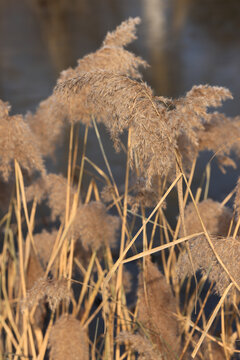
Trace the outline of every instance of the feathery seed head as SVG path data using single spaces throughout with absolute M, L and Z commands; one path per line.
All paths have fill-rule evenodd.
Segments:
M 58 319 L 52 328 L 50 334 L 49 341 L 50 353 L 51 359 L 56 360 L 89 360 L 89 353 L 87 336 L 80 322 L 71 315 L 65 314 Z
M 119 227 L 119 218 L 115 216 L 108 215 L 104 204 L 100 202 L 95 202 L 93 201 L 87 204 L 80 205 L 77 211 L 72 227 L 72 234 L 75 239 L 80 239 L 82 244 L 85 249 L 91 248 L 97 250 L 102 246 L 106 244 L 114 246 L 116 243 L 116 233 Z
M 39 171 L 43 176 L 46 173 L 41 154 L 39 150 L 37 140 L 27 124 L 21 115 L 9 116 L 9 104 L 1 101 L 0 106 L 0 130 L 1 134 L 0 141 L 0 172 L 5 182 L 8 181 L 13 168 L 12 164 L 14 160 L 18 161 L 21 167 L 23 167 L 27 172 L 31 174 L 36 171 Z
M 230 284 L 231 280 L 218 261 L 207 240 L 204 236 L 200 236 L 189 241 L 190 249 L 192 257 L 194 268 L 195 271 L 200 270 L 203 275 L 209 275 L 209 280 L 215 282 L 215 290 L 221 297 L 229 284 Z M 232 238 L 217 238 L 211 237 L 211 240 L 216 251 L 232 276 L 240 287 L 240 273 L 239 269 L 240 245 L 240 240 Z M 192 276 L 192 267 L 187 252 L 182 252 L 179 257 L 176 268 L 179 278 L 183 278 L 187 275 Z M 233 293 L 233 288 L 229 294 L 229 295 Z

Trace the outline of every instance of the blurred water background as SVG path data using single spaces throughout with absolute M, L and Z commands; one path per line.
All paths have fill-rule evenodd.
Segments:
M 144 72 L 144 78 L 152 87 L 157 95 L 176 97 L 183 95 L 195 84 L 205 84 L 225 86 L 231 90 L 235 99 L 224 104 L 223 111 L 229 116 L 240 115 L 240 83 L 239 79 L 240 61 L 240 0 L 90 0 L 0 0 L 0 98 L 12 104 L 12 113 L 25 113 L 29 110 L 33 111 L 39 103 L 50 95 L 60 71 L 76 64 L 77 59 L 99 48 L 108 30 L 112 30 L 124 20 L 130 17 L 141 16 L 142 22 L 138 29 L 138 39 L 130 46 L 130 50 L 147 60 L 151 67 Z M 239 169 L 229 171 L 227 175 L 222 174 L 213 163 L 212 170 L 212 178 L 209 196 L 215 199 L 222 200 L 235 184 L 239 173 Z M 116 155 L 106 132 L 101 128 L 102 139 L 117 181 L 120 185 L 124 178 L 124 154 Z M 90 134 L 87 155 L 104 169 L 104 163 L 100 154 L 95 135 L 93 130 Z M 57 163 L 48 166 L 55 167 L 55 171 L 66 173 L 68 135 L 66 132 L 65 143 L 59 150 Z M 195 186 L 199 185 L 207 161 L 212 157 L 206 153 L 201 158 Z

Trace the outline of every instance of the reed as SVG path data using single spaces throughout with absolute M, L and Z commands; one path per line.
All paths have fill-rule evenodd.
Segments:
M 122 359 L 230 359 L 239 355 L 237 341 L 240 336 L 239 307 L 240 274 L 239 270 L 240 240 L 239 236 L 240 180 L 221 204 L 208 198 L 211 162 L 215 157 L 221 170 L 226 172 L 228 166 L 236 166 L 235 158 L 240 155 L 239 138 L 239 117 L 231 118 L 211 109 L 221 107 L 223 101 L 233 98 L 231 92 L 223 87 L 204 85 L 195 86 L 179 99 L 170 99 L 155 95 L 150 86 L 143 82 L 140 68 L 149 65 L 142 59 L 124 48 L 136 38 L 136 28 L 141 19 L 130 18 L 118 26 L 116 30 L 107 34 L 100 49 L 79 60 L 76 67 L 67 69 L 61 73 L 51 96 L 40 103 L 35 113 L 11 116 L 9 104 L 0 100 L 0 180 L 13 191 L 7 212 L 5 194 L 0 194 L 0 204 L 3 214 L 0 222 L 2 243 L 0 255 L 1 295 L 0 299 L 1 359 L 48 359 L 53 360 Z M 98 128 L 99 122 L 105 126 L 117 151 L 123 150 L 126 156 L 125 183 L 118 185 Z M 49 173 L 44 164 L 47 159 L 55 156 L 56 147 L 62 142 L 66 127 L 71 128 L 66 175 Z M 206 167 L 206 184 L 199 187 L 196 193 L 192 186 L 198 155 L 206 149 L 214 155 Z M 98 167 L 87 155 L 88 131 L 96 132 L 98 148 L 103 157 L 107 171 Z M 77 134 L 79 129 L 85 133 L 82 155 Z M 209 315 L 209 296 L 214 294 L 216 305 Z M 171 218 L 171 209 L 178 209 L 178 221 Z M 233 208 L 228 203 L 234 193 L 235 199 Z M 128 134 L 127 144 L 121 134 Z

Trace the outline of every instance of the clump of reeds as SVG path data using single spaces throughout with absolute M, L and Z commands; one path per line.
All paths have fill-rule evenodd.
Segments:
M 98 69 L 67 80 L 59 82 L 55 89 L 55 93 L 60 100 L 70 106 L 78 102 L 86 104 L 91 110 L 92 115 L 103 122 L 110 132 L 116 148 L 119 149 L 119 137 L 124 130 L 131 129 L 130 157 L 133 164 L 135 158 L 142 175 L 146 178 L 148 186 L 154 175 L 164 176 L 174 170 L 177 151 L 184 157 L 185 152 L 182 144 L 183 138 L 193 153 L 197 154 L 199 141 L 198 134 L 200 130 L 204 129 L 204 123 L 211 121 L 211 117 L 207 112 L 208 107 L 220 106 L 222 101 L 233 97 L 228 89 L 218 87 L 202 86 L 195 86 L 187 93 L 185 98 L 179 99 L 175 102 L 161 97 L 154 96 L 152 89 L 146 84 L 132 79 L 128 76 L 107 70 Z
M 155 95 L 150 86 L 143 82 L 139 68 L 147 66 L 146 62 L 124 48 L 136 38 L 136 27 L 140 22 L 139 18 L 130 18 L 108 34 L 99 50 L 80 59 L 76 67 L 63 71 L 51 96 L 41 103 L 33 114 L 9 116 L 10 105 L 0 100 L 0 174 L 4 183 L 10 180 L 15 189 L 7 212 L 0 222 L 3 244 L 0 251 L 1 294 L 0 303 L 1 312 L 0 325 L 3 335 L 0 345 L 0 351 L 5 359 L 14 354 L 14 358 L 53 359 L 153 359 L 230 359 L 233 353 L 238 353 L 235 342 L 240 336 L 239 307 L 240 278 L 238 261 L 240 253 L 239 227 L 240 181 L 222 203 L 207 198 L 207 187 L 199 189 L 195 198 L 192 186 L 197 157 L 202 150 L 210 150 L 224 172 L 229 165 L 236 167 L 232 153 L 239 157 L 239 116 L 232 119 L 219 112 L 212 112 L 212 108 L 220 107 L 223 101 L 232 98 L 231 92 L 223 87 L 204 85 L 195 86 L 180 99 L 170 99 Z M 123 149 L 126 153 L 125 184 L 117 187 L 98 129 L 98 122 L 102 122 L 107 128 L 117 150 Z M 64 127 L 70 125 L 69 161 L 66 165 L 67 176 L 48 173 L 44 166 L 43 157 L 53 156 L 56 146 L 61 144 Z M 88 129 L 93 124 L 107 170 L 101 169 L 86 154 Z M 85 128 L 83 150 L 80 157 L 78 140 L 75 134 L 76 122 L 83 124 L 80 129 Z M 208 315 L 207 303 L 213 287 L 217 296 L 217 304 L 212 314 Z M 139 260 L 138 275 L 127 272 L 124 263 Z M 171 210 L 171 206 L 180 210 L 176 225 L 165 209 Z M 211 284 L 205 297 L 200 293 L 207 277 Z M 195 289 L 191 293 L 191 279 L 182 287 L 184 277 L 195 277 Z M 168 197 L 175 187 L 178 195 L 178 203 Z M 162 260 L 154 264 L 150 256 L 159 252 Z M 225 206 L 235 193 L 234 209 Z M 48 211 L 38 211 L 40 202 L 48 205 Z M 121 135 L 128 132 L 128 143 L 124 144 Z M 83 173 L 86 178 L 86 191 L 83 191 Z M 94 173 L 85 167 L 86 162 L 94 169 Z M 197 270 L 203 275 L 199 281 L 196 277 Z M 216 328 L 221 322 L 221 336 Z M 204 200 L 200 201 L 199 193 L 204 193 Z

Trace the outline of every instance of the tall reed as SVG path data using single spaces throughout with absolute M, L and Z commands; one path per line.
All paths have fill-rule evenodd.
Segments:
M 118 26 L 116 30 L 107 34 L 100 49 L 79 60 L 77 66 L 62 72 L 50 97 L 40 103 L 35 113 L 11 116 L 9 104 L 0 100 L 0 176 L 5 186 L 15 187 L 7 208 L 0 222 L 2 239 L 0 270 L 1 275 L 0 324 L 2 335 L 0 345 L 1 359 L 117 359 L 228 359 L 238 356 L 237 340 L 240 336 L 239 307 L 240 278 L 238 261 L 240 249 L 239 226 L 240 181 L 222 203 L 208 199 L 210 175 L 203 187 L 195 176 L 196 159 L 205 149 L 214 153 L 206 168 L 206 174 L 210 173 L 211 162 L 215 157 L 221 170 L 226 172 L 228 166 L 236 167 L 236 158 L 239 154 L 239 117 L 230 118 L 219 112 L 211 111 L 233 96 L 225 87 L 202 85 L 195 86 L 179 99 L 170 99 L 155 95 L 150 86 L 143 82 L 139 68 L 149 66 L 144 60 L 124 48 L 136 38 L 136 28 L 141 19 L 130 18 Z M 98 128 L 99 122 L 105 126 L 117 151 L 126 151 L 125 183 L 118 185 Z M 66 175 L 49 173 L 43 162 L 54 155 L 56 147 L 62 143 L 65 127 L 71 128 Z M 96 133 L 98 147 L 106 166 L 107 172 L 87 156 L 88 130 Z M 79 152 L 78 125 L 84 134 L 83 153 Z M 209 314 L 209 295 L 215 295 L 214 310 Z M 192 185 L 193 181 L 200 183 L 196 193 Z M 233 209 L 228 203 L 236 193 Z M 172 209 L 178 212 L 177 220 L 172 218 Z M 3 212 L 7 205 L 5 200 L 1 205 Z M 127 133 L 127 144 L 121 135 Z M 83 177 L 86 182 L 84 190 Z

